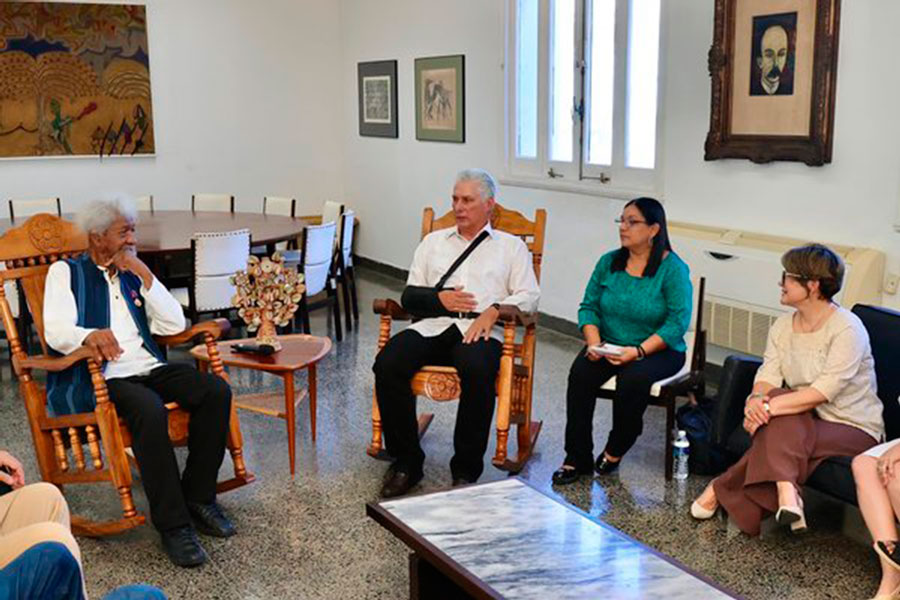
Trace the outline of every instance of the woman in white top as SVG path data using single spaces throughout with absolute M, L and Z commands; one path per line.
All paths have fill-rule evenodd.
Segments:
M 781 303 L 797 310 L 781 317 L 771 327 L 763 362 L 745 406 L 744 428 L 752 438 L 751 447 L 735 465 L 711 482 L 690 509 L 694 518 L 710 518 L 720 505 L 746 534 L 759 535 L 760 521 L 769 513 L 776 513 L 776 520 L 798 532 L 806 527 L 800 488 L 821 461 L 830 456 L 854 456 L 872 447 L 883 437 L 882 404 L 876 393 L 876 381 L 868 334 L 859 318 L 831 300 L 840 289 L 845 269 L 840 258 L 825 246 L 814 244 L 789 250 L 782 259 Z
M 882 571 L 882 578 L 874 600 L 900 600 L 900 544 L 896 521 L 900 516 L 900 474 L 896 465 L 900 460 L 900 439 L 895 439 L 872 448 L 855 458 L 851 464 L 857 488 L 857 496 L 860 509 L 874 542 L 874 548 L 879 555 Z

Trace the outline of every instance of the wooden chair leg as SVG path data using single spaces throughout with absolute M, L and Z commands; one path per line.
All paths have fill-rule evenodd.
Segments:
M 343 335 L 340 312 L 340 308 L 337 291 L 332 285 L 330 279 L 326 286 L 326 294 L 329 298 L 329 302 L 333 317 L 335 330 L 335 337 L 338 342 L 342 341 Z
M 351 266 L 346 268 L 346 279 L 349 284 L 350 290 L 350 295 L 352 306 L 352 311 L 354 319 L 358 324 L 359 320 L 359 316 L 358 299 L 355 281 L 355 274 L 354 267 Z
M 338 282 L 341 288 L 344 307 L 347 331 L 351 331 L 353 327 L 352 315 L 352 311 L 350 303 L 350 299 L 348 275 L 346 269 L 341 269 L 340 275 Z

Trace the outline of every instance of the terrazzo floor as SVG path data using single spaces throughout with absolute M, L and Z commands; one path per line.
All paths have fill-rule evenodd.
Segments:
M 240 534 L 227 540 L 201 538 L 212 560 L 198 570 L 175 568 L 162 552 L 156 531 L 146 526 L 111 539 L 80 539 L 89 595 L 96 599 L 118 585 L 141 582 L 161 587 L 171 599 L 396 599 L 408 597 L 407 548 L 365 514 L 364 503 L 376 499 L 387 464 L 367 457 L 364 450 L 370 438 L 371 366 L 374 358 L 378 321 L 368 308 L 375 297 L 397 296 L 402 282 L 359 268 L 361 323 L 319 365 L 318 442 L 311 443 L 307 405 L 301 403 L 297 418 L 297 477 L 290 479 L 284 421 L 247 412 L 240 413 L 247 462 L 258 482 L 219 496 Z M 550 476 L 563 458 L 566 373 L 580 342 L 548 330 L 539 330 L 533 414 L 544 422 L 536 453 L 521 475 L 529 481 L 749 599 L 869 599 L 876 586 L 878 568 L 874 553 L 840 534 L 840 510 L 824 507 L 809 515 L 811 532 L 799 537 L 780 530 L 762 539 L 729 535 L 724 520 L 695 523 L 687 514 L 691 499 L 705 487 L 708 478 L 691 476 L 687 481 L 666 483 L 662 475 L 664 412 L 650 407 L 645 418 L 645 431 L 617 474 L 556 489 L 550 487 Z M 424 440 L 426 476 L 415 492 L 437 491 L 449 487 L 455 405 L 419 401 L 437 416 Z M 0 389 L 0 446 L 21 458 L 31 482 L 37 472 L 23 404 L 5 366 Z M 116 497 L 109 485 L 69 485 L 65 491 L 73 512 L 97 518 L 112 518 L 119 512 Z M 274 387 L 281 383 L 266 375 L 233 370 L 233 382 L 238 391 Z M 600 401 L 594 416 L 595 444 L 601 447 L 611 420 L 610 402 Z M 311 322 L 314 334 L 332 334 L 325 310 L 316 312 Z M 507 475 L 488 464 L 481 481 L 501 480 Z M 146 512 L 146 500 L 138 484 L 135 495 L 139 510 Z M 225 459 L 223 475 L 231 469 L 230 459 Z M 486 460 L 493 454 L 493 439 Z

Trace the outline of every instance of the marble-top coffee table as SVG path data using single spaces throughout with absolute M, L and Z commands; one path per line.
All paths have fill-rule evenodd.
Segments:
M 553 600 L 602 598 L 621 599 L 711 600 L 738 597 L 604 523 L 595 521 L 577 509 L 552 498 L 518 478 L 463 487 L 447 491 L 367 504 L 367 513 L 414 550 L 410 560 L 410 598 L 504 598 Z

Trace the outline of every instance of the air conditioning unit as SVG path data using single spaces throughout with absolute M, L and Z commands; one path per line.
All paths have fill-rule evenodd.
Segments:
M 703 324 L 710 344 L 734 351 L 756 355 L 763 355 L 769 328 L 776 318 L 789 310 L 779 303 L 780 291 L 778 285 L 783 269 L 780 260 L 784 252 L 809 241 L 774 236 L 744 231 L 673 222 L 668 225 L 674 251 L 690 266 L 692 274 L 706 277 L 706 291 L 703 312 Z M 827 244 L 844 259 L 846 270 L 844 284 L 834 300 L 848 308 L 858 303 L 881 304 L 885 262 L 884 252 L 871 249 Z M 710 352 L 710 358 L 716 363 L 716 352 Z

